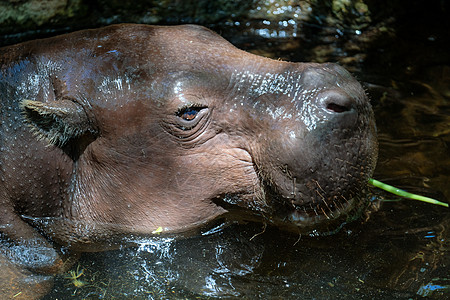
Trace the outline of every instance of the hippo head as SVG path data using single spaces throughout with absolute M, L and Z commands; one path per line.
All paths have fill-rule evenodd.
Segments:
M 63 209 L 65 218 L 89 224 L 112 224 L 108 231 L 124 230 L 135 233 L 150 233 L 159 227 L 168 232 L 179 232 L 196 227 L 220 216 L 243 219 L 258 219 L 280 226 L 308 231 L 318 228 L 321 224 L 342 223 L 363 206 L 368 180 L 373 172 L 377 155 L 377 147 L 374 118 L 368 98 L 359 83 L 343 68 L 334 64 L 291 63 L 264 58 L 239 50 L 211 31 L 197 26 L 156 27 L 140 25 L 121 25 L 67 35 L 63 40 L 39 48 L 44 54 L 36 58 L 38 64 L 48 69 L 49 91 L 38 94 L 45 97 L 23 101 L 22 107 L 26 119 L 38 136 L 55 145 L 53 149 L 73 161 L 72 172 L 67 179 L 67 199 Z

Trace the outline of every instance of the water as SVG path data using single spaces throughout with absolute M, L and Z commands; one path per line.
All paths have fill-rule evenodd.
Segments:
M 212 298 L 231 299 L 400 299 L 416 298 L 420 295 L 429 295 L 433 298 L 448 295 L 450 282 L 448 278 L 449 248 L 448 216 L 439 208 L 420 203 L 404 202 L 387 203 L 363 225 L 357 223 L 347 227 L 336 235 L 321 238 L 301 237 L 281 232 L 273 228 L 265 228 L 260 224 L 234 225 L 210 235 L 175 241 L 162 240 L 150 241 L 137 248 L 130 248 L 117 251 L 85 255 L 73 269 L 85 270 L 80 279 L 86 284 L 78 288 L 74 286 L 73 280 L 61 277 L 57 278 L 54 291 L 46 299 L 81 299 L 208 299 Z
M 189 238 L 176 240 L 160 238 L 141 242 L 141 246 L 108 252 L 84 254 L 72 269 L 79 278 L 69 278 L 69 273 L 56 277 L 53 291 L 44 299 L 307 299 L 415 299 L 423 297 L 430 299 L 446 299 L 450 297 L 450 215 L 448 209 L 414 201 L 400 201 L 379 191 L 373 190 L 373 199 L 384 199 L 379 209 L 368 215 L 365 223 L 361 220 L 347 225 L 335 235 L 323 237 L 300 236 L 284 232 L 256 223 L 232 224 L 205 229 L 204 234 Z M 411 65 L 394 64 L 391 69 L 386 68 L 382 56 L 387 54 L 354 53 L 349 56 L 344 44 L 326 55 L 329 60 L 341 62 L 354 72 L 365 85 L 372 100 L 378 125 L 380 155 L 374 178 L 414 192 L 448 202 L 450 198 L 450 161 L 449 157 L 450 137 L 450 69 L 447 56 L 430 64 L 430 48 L 423 46 L 421 54 Z M 263 36 L 258 39 L 236 36 L 234 42 L 250 51 L 270 57 L 297 60 L 308 60 L 312 52 L 311 48 L 299 50 L 300 41 L 294 37 L 283 39 Z M 377 59 L 383 62 L 379 65 L 374 63 Z

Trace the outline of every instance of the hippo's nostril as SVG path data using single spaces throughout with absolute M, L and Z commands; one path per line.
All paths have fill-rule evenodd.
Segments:
M 332 89 L 324 91 L 320 94 L 318 98 L 322 106 L 326 110 L 331 113 L 343 113 L 352 111 L 354 107 L 354 99 L 348 95 L 345 91 L 337 89 Z
M 351 108 L 350 107 L 331 102 L 332 103 L 328 103 L 326 107 L 328 110 L 336 113 L 340 113 L 348 111 L 350 111 Z

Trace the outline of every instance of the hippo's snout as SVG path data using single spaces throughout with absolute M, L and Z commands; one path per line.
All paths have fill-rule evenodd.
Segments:
M 268 190 L 278 204 L 274 205 L 280 218 L 301 227 L 317 226 L 318 223 L 328 223 L 347 216 L 363 206 L 367 183 L 374 170 L 377 154 L 377 145 L 373 113 L 368 99 L 361 85 L 343 68 L 334 64 L 308 66 L 302 71 L 297 83 L 298 90 L 292 94 L 298 96 L 279 98 L 274 105 L 274 111 L 284 106 L 286 111 L 294 104 L 294 117 L 290 118 L 282 117 L 275 119 L 272 128 L 283 124 L 282 130 L 268 132 L 267 140 L 271 141 L 266 149 L 266 157 L 269 161 L 263 164 L 276 167 L 269 169 Z

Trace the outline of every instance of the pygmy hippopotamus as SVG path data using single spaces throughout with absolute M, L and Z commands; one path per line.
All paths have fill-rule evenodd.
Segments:
M 74 252 L 106 250 L 120 245 L 126 236 L 150 236 L 156 232 L 175 234 L 188 231 L 220 217 L 255 220 L 302 232 L 339 225 L 359 212 L 364 205 L 368 181 L 374 170 L 377 154 L 376 133 L 372 109 L 361 85 L 345 70 L 336 64 L 294 63 L 268 59 L 239 50 L 218 35 L 203 27 L 190 25 L 166 27 L 127 24 L 77 32 L 2 48 L 0 52 L 0 227 L 2 260 L 33 272 L 54 273 L 64 268 L 60 248 Z

